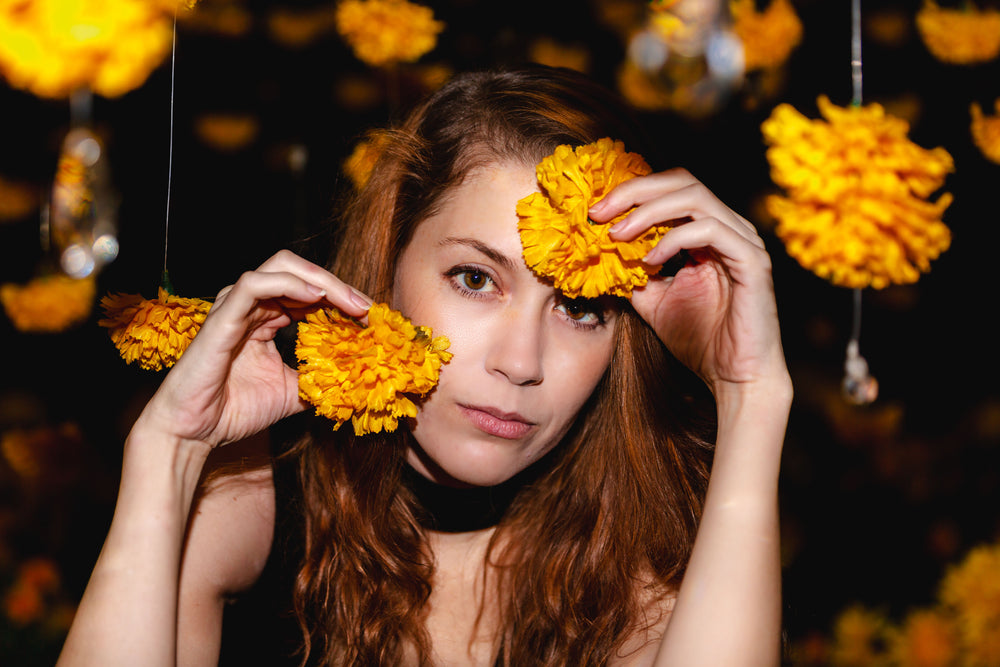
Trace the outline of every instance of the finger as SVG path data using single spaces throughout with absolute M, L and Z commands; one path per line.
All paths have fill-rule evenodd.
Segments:
M 324 290 L 327 301 L 352 316 L 357 317 L 363 316 L 372 303 L 371 299 L 360 291 L 345 283 L 324 268 L 301 257 L 287 250 L 281 250 L 263 263 L 258 270 L 265 272 L 286 272 L 294 274 L 310 284 Z
M 749 282 L 755 274 L 770 275 L 771 266 L 770 257 L 761 245 L 752 242 L 731 226 L 711 217 L 698 219 L 671 229 L 647 255 L 644 259 L 646 263 L 659 266 L 683 250 L 697 257 L 707 250 L 719 261 L 724 264 L 727 272 L 740 282 Z
M 757 230 L 750 222 L 727 206 L 707 187 L 685 170 L 678 169 L 629 180 L 616 187 L 601 203 L 602 207 L 591 211 L 591 217 L 597 221 L 606 221 L 634 208 L 630 214 L 612 228 L 612 237 L 619 240 L 632 240 L 654 225 L 666 222 L 675 224 L 685 220 L 711 216 L 732 225 L 749 240 L 757 239 Z

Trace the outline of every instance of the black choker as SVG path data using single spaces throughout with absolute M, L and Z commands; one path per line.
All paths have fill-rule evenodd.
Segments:
M 506 481 L 494 486 L 461 488 L 447 486 L 431 481 L 412 468 L 408 463 L 403 463 L 402 482 L 413 493 L 423 510 L 417 514 L 423 528 L 448 533 L 457 533 L 479 530 L 497 525 L 517 494 L 535 475 L 530 468 Z

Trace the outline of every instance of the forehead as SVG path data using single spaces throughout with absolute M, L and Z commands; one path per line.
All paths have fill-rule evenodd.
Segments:
M 489 240 L 501 246 L 516 245 L 516 253 L 520 253 L 520 241 L 517 231 L 516 203 L 520 199 L 539 190 L 534 168 L 518 164 L 503 164 L 484 167 L 472 171 L 461 184 L 450 191 L 436 213 L 425 220 L 416 229 L 412 242 L 432 242 L 436 239 L 459 236 L 472 236 Z

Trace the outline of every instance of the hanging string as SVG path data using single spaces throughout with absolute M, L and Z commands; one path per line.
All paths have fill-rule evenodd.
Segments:
M 172 31 L 172 44 L 171 49 L 169 101 L 168 166 L 165 219 L 164 230 L 164 250 L 162 276 L 161 280 L 164 288 L 172 293 L 167 267 L 170 213 L 173 152 L 175 83 L 176 48 L 177 40 L 177 18 L 178 8 L 175 4 Z
M 842 391 L 848 401 L 857 405 L 869 404 L 877 398 L 878 384 L 875 378 L 870 375 L 867 362 L 860 354 L 861 313 L 862 309 L 862 290 L 856 287 L 853 291 L 853 304 L 851 336 L 848 343 L 844 368 L 845 373 L 842 384 Z M 861 0 L 852 0 L 852 41 L 851 45 L 852 91 L 852 107 L 861 107 L 863 103 L 862 48 L 861 17 Z

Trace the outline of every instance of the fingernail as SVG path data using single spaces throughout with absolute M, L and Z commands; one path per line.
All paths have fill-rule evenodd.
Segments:
M 360 308 L 366 310 L 372 305 L 372 301 L 365 295 L 357 291 L 352 289 L 350 295 L 351 302 Z
M 309 292 L 319 297 L 325 296 L 326 292 L 324 288 L 311 284 L 307 283 L 306 287 Z
M 624 220 L 616 223 L 609 228 L 609 233 L 615 234 L 625 229 L 627 225 Z

